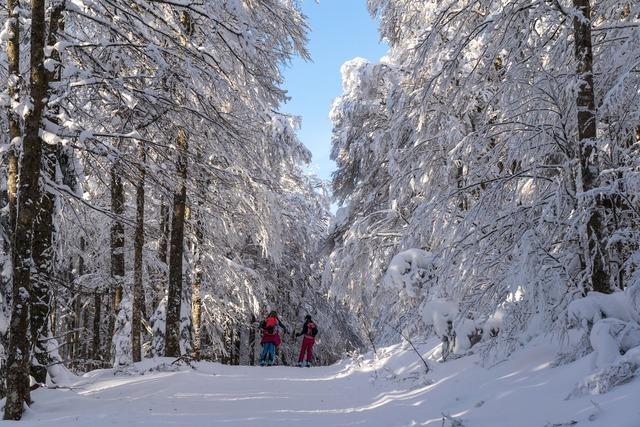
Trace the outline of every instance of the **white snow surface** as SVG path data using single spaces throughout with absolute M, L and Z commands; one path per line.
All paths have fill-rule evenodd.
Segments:
M 26 412 L 20 426 L 49 426 L 89 425 L 93 427 L 142 425 L 215 426 L 441 426 L 444 413 L 471 427 L 570 425 L 574 420 L 580 426 L 637 427 L 640 423 L 640 381 L 636 378 L 603 394 L 590 394 L 565 400 L 577 384 L 592 372 L 589 355 L 568 365 L 552 367 L 558 348 L 552 341 L 539 339 L 506 360 L 489 368 L 483 367 L 479 357 L 475 355 L 437 363 L 438 345 L 435 339 L 417 346 L 429 362 L 432 371 L 424 376 L 424 366 L 411 349 L 401 345 L 380 349 L 376 359 L 370 354 L 354 359 L 348 359 L 332 366 L 311 368 L 226 366 L 207 362 L 194 363 L 193 367 L 171 365 L 172 359 L 145 360 L 131 368 L 130 375 L 114 374 L 114 370 L 97 370 L 71 380 L 66 388 L 36 390 L 33 394 L 35 402 Z

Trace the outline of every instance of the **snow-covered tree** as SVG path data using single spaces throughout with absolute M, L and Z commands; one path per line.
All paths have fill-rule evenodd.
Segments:
M 334 246 L 325 270 L 325 280 L 350 307 L 369 307 L 370 324 L 361 329 L 361 336 L 374 329 L 381 340 L 398 339 L 394 327 L 411 328 L 422 321 L 418 310 L 404 309 L 408 289 L 384 286 L 386 276 L 392 275 L 394 257 L 412 250 L 428 251 L 434 258 L 435 278 L 419 292 L 417 304 L 434 299 L 456 303 L 458 322 L 470 320 L 481 326 L 504 315 L 496 343 L 503 353 L 520 342 L 545 331 L 563 333 L 568 303 L 592 291 L 617 292 L 635 283 L 638 244 L 634 170 L 640 107 L 633 88 L 637 85 L 638 6 L 626 1 L 578 1 L 540 2 L 370 0 L 370 11 L 380 19 L 380 32 L 391 48 L 378 65 L 354 59 L 343 67 L 344 92 L 331 111 L 334 124 L 333 155 L 338 165 L 333 182 L 336 199 L 343 204 L 329 237 Z
M 5 284 L 13 283 L 11 299 L 2 294 L 3 313 L 13 303 L 9 344 L 9 395 L 4 416 L 19 419 L 23 401 L 28 401 L 28 365 L 55 382 L 53 366 L 59 356 L 73 369 L 82 370 L 112 364 L 124 367 L 144 354 L 189 356 L 196 338 L 195 355 L 235 362 L 248 359 L 250 324 L 268 306 L 280 306 L 285 321 L 293 323 L 309 311 L 328 318 L 330 310 L 340 309 L 326 302 L 326 291 L 315 278 L 319 272 L 317 250 L 328 223 L 328 203 L 317 180 L 302 171 L 311 156 L 295 136 L 296 119 L 278 113 L 279 105 L 285 98 L 280 67 L 295 54 L 306 58 L 306 22 L 295 1 L 176 2 L 34 0 L 29 8 L 10 1 L 1 36 L 7 47 L 2 76 L 7 88 L 1 99 L 8 112 L 1 122 L 17 124 L 2 136 L 7 161 L 3 218 L 5 249 L 12 252 L 13 262 L 3 258 Z M 327 360 L 337 357 L 342 347 L 329 339 L 319 354 Z M 51 351 L 52 336 L 60 337 L 59 351 Z M 18 77 L 30 73 L 33 81 L 28 86 Z M 36 262 L 36 274 L 29 278 L 31 259 Z M 21 153 L 19 175 L 15 165 L 18 158 L 13 153 Z M 17 220 L 11 226 L 14 201 Z

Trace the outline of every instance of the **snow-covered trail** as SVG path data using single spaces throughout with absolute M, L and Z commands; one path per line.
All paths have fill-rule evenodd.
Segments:
M 578 426 L 640 427 L 640 381 L 636 379 L 605 394 L 565 400 L 575 384 L 590 372 L 588 357 L 554 369 L 551 364 L 557 348 L 545 342 L 530 347 L 491 369 L 481 368 L 475 355 L 441 364 L 432 362 L 432 371 L 425 377 L 421 374 L 420 363 L 412 351 L 396 346 L 384 349 L 382 358 L 375 361 L 346 361 L 332 366 L 311 368 L 226 366 L 210 363 L 198 363 L 195 369 L 184 366 L 175 371 L 152 369 L 169 359 L 144 361 L 136 366 L 138 374 L 116 377 L 111 370 L 94 371 L 76 379 L 71 389 L 39 390 L 34 393 L 35 404 L 27 412 L 20 426 L 57 426 L 80 425 L 96 427 L 141 425 L 162 426 L 358 426 L 441 426 L 443 412 L 459 418 L 469 427 L 553 426 L 576 421 Z M 434 344 L 421 346 L 426 356 Z
M 349 368 L 336 366 L 311 368 L 281 367 L 237 367 L 200 363 L 196 370 L 186 369 L 175 372 L 146 373 L 140 376 L 114 377 L 110 371 L 96 371 L 84 377 L 70 390 L 46 390 L 35 392 L 34 397 L 38 402 L 28 414 L 25 425 L 67 425 L 71 423 L 94 426 L 133 425 L 196 425 L 267 426 L 322 425 L 356 425 L 361 422 L 369 426 L 368 418 L 360 415 L 371 403 L 371 393 L 363 393 L 369 386 L 366 378 L 347 374 Z

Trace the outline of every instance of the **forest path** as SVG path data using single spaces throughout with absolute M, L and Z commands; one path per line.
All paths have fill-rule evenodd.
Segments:
M 184 367 L 174 372 L 147 372 L 143 375 L 127 376 L 114 376 L 111 370 L 93 371 L 77 379 L 71 389 L 39 390 L 34 393 L 35 404 L 20 425 L 49 426 L 88 425 L 93 426 L 166 425 L 189 426 L 221 425 L 240 426 L 316 426 L 376 425 L 365 412 L 375 408 L 368 375 L 350 375 L 350 368 L 343 365 L 307 368 L 277 366 L 271 367 L 228 366 L 210 363 L 197 363 L 197 370 Z M 137 366 L 140 371 L 151 360 Z M 379 425 L 388 425 L 388 419 Z
M 458 417 L 469 427 L 541 427 L 573 422 L 590 427 L 640 427 L 640 407 L 636 404 L 640 391 L 640 380 L 620 386 L 603 395 L 591 395 L 565 400 L 576 384 L 591 372 L 589 356 L 560 367 L 552 367 L 558 349 L 556 343 L 544 341 L 516 353 L 509 359 L 489 369 L 483 367 L 479 358 L 475 355 L 440 363 L 430 360 L 431 371 L 425 377 L 424 367 L 413 351 L 400 345 L 380 349 L 376 359 L 346 360 L 331 366 L 309 368 L 229 366 L 206 362 L 195 363 L 194 367 L 170 365 L 173 359 L 146 360 L 131 367 L 131 373 L 114 375 L 113 370 L 98 370 L 67 380 L 68 388 L 37 390 L 33 393 L 34 403 L 18 426 L 170 426 L 259 426 L 263 427 L 366 426 L 442 426 L 442 413 Z M 437 345 L 435 341 L 418 346 L 427 359 Z

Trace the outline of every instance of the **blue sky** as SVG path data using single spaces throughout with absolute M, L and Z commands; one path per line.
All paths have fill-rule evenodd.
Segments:
M 303 10 L 308 19 L 311 28 L 308 47 L 312 57 L 312 62 L 306 62 L 298 58 L 294 59 L 291 65 L 284 69 L 285 82 L 284 87 L 292 99 L 281 108 L 284 112 L 301 116 L 303 120 L 299 134 L 301 141 L 313 152 L 313 161 L 311 171 L 324 179 L 330 179 L 331 173 L 335 166 L 330 159 L 330 140 L 332 126 L 328 116 L 332 100 L 341 94 L 341 85 L 340 66 L 345 62 L 355 57 L 365 58 L 372 62 L 378 61 L 386 52 L 386 46 L 380 42 L 376 23 L 370 16 L 366 7 L 366 0 L 320 0 L 318 4 L 315 0 L 305 0 L 302 5 Z

